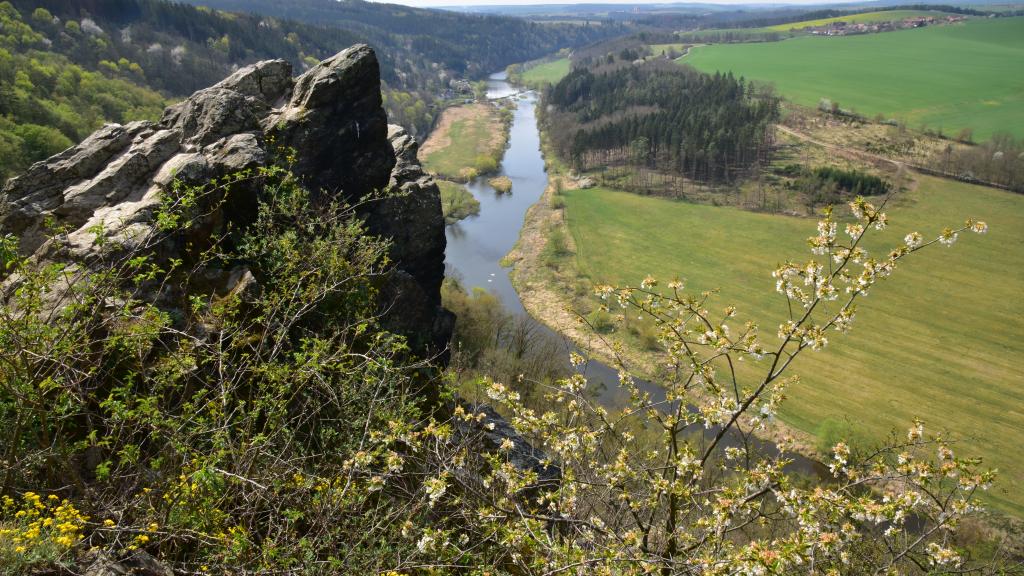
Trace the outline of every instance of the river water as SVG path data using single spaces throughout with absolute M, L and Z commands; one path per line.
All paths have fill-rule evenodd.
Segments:
M 480 203 L 480 214 L 469 217 L 447 227 L 446 267 L 449 274 L 458 275 L 466 288 L 481 287 L 500 298 L 506 309 L 513 314 L 527 314 L 510 279 L 511 269 L 501 265 L 501 260 L 516 244 L 527 210 L 540 199 L 548 183 L 546 169 L 540 146 L 540 136 L 535 114 L 537 94 L 531 91 L 521 91 L 510 85 L 503 72 L 490 75 L 487 94 L 490 99 L 512 97 L 518 99 L 510 132 L 509 146 L 502 162 L 500 174 L 509 177 L 513 184 L 511 194 L 500 194 L 487 184 L 487 178 L 479 178 L 466 186 Z M 617 370 L 591 359 L 586 366 L 588 388 L 596 391 L 598 401 L 609 407 L 621 406 L 628 394 L 618 386 Z M 822 478 L 828 477 L 828 470 L 819 462 L 788 453 L 794 461 L 789 470 Z M 665 399 L 661 388 L 649 382 L 638 381 L 638 385 L 656 401 Z M 773 444 L 754 440 L 757 449 L 773 455 L 779 451 Z M 729 434 L 723 445 L 738 445 L 742 440 L 738 434 Z M 566 362 L 568 366 L 568 353 L 576 348 L 563 338 L 566 349 Z M 553 331 L 542 325 L 541 329 L 557 337 Z

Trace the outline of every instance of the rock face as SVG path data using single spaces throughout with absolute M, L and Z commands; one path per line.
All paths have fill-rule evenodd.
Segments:
M 415 350 L 442 352 L 450 334 L 452 318 L 440 305 L 440 287 L 444 271 L 445 236 L 438 189 L 417 163 L 415 142 L 399 127 L 389 125 L 382 105 L 378 63 L 372 48 L 358 44 L 324 61 L 298 78 L 292 78 L 290 64 L 282 60 L 266 61 L 241 69 L 223 81 L 166 110 L 160 121 L 105 126 L 73 148 L 37 164 L 5 186 L 0 201 L 0 232 L 16 234 L 22 254 L 44 259 L 62 258 L 84 267 L 96 259 L 96 231 L 101 225 L 103 236 L 129 246 L 143 241 L 154 228 L 154 213 L 163 190 L 175 179 L 196 184 L 242 169 L 264 165 L 275 151 L 285 147 L 295 150 L 294 170 L 313 193 L 332 195 L 353 203 L 378 190 L 399 190 L 405 193 L 371 205 L 364 213 L 370 232 L 393 238 L 392 260 L 397 267 L 382 291 L 382 308 L 396 310 L 389 327 L 409 336 Z M 255 203 L 251 197 L 227 203 L 214 218 L 243 223 Z M 45 239 L 50 222 L 68 228 L 68 243 L 58 255 Z M 245 278 L 244 274 L 225 272 L 225 278 Z

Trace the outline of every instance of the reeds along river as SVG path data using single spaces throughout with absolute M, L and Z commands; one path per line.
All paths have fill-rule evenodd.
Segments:
M 501 260 L 514 246 L 517 241 L 527 210 L 540 199 L 548 183 L 544 160 L 540 148 L 540 135 L 535 114 L 537 95 L 531 91 L 520 91 L 505 81 L 505 73 L 495 73 L 488 80 L 488 97 L 492 99 L 511 97 L 517 98 L 517 108 L 514 114 L 509 141 L 499 174 L 512 179 L 512 194 L 501 194 L 492 188 L 483 176 L 466 186 L 480 203 L 480 213 L 447 227 L 446 265 L 449 274 L 457 275 L 467 288 L 482 287 L 498 297 L 509 312 L 518 315 L 527 314 L 510 279 L 510 269 L 501 265 Z M 586 366 L 587 386 L 596 392 L 598 401 L 610 408 L 623 405 L 627 395 L 619 386 L 617 371 L 592 359 Z M 790 453 L 794 461 L 790 468 L 795 472 L 823 478 L 829 475 L 823 464 Z M 645 381 L 639 381 L 640 385 L 655 401 L 665 399 L 660 387 Z M 752 440 L 758 448 L 769 454 L 778 454 L 778 449 L 771 443 Z M 737 445 L 743 441 L 739 434 L 730 434 L 725 445 Z M 567 366 L 568 354 L 576 348 L 563 339 Z M 537 329 L 557 337 L 550 329 L 540 324 Z

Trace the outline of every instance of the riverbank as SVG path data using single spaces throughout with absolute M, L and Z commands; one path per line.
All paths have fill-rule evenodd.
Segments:
M 837 339 L 826 352 L 804 355 L 795 369 L 803 381 L 793 387 L 775 430 L 765 436 L 814 459 L 841 435 L 866 448 L 885 441 L 890 430 L 900 431 L 918 415 L 934 430 L 959 437 L 963 454 L 980 457 L 1003 472 L 995 488 L 982 501 L 1003 513 L 1019 515 L 1020 463 L 1010 457 L 1019 428 L 1013 429 L 1014 414 L 997 408 L 1015 393 L 1012 360 L 996 355 L 978 372 L 976 359 L 992 354 L 988 341 L 970 336 L 962 354 L 946 355 L 934 341 L 935 333 L 969 335 L 1000 307 L 982 302 L 1001 296 L 1021 275 L 996 269 L 987 263 L 1016 258 L 997 252 L 1020 235 L 1020 197 L 1002 192 L 914 175 L 920 186 L 908 186 L 889 211 L 899 228 L 879 234 L 869 247 L 874 252 L 899 239 L 908 229 L 933 230 L 971 214 L 988 221 L 993 232 L 984 237 L 966 239 L 950 251 L 932 250 L 921 253 L 873 297 L 850 334 Z M 563 167 L 545 150 L 551 183 L 561 177 L 565 194 L 558 195 L 553 184 L 528 215 L 518 246 L 508 259 L 516 264 L 513 280 L 529 313 L 601 359 L 625 358 L 634 372 L 656 381 L 660 354 L 646 351 L 636 320 L 612 333 L 596 333 L 578 319 L 591 318 L 596 302 L 589 293 L 592 284 L 635 285 L 648 273 L 664 279 L 684 271 L 691 291 L 720 288 L 719 305 L 734 304 L 765 327 L 778 325 L 772 315 L 775 296 L 767 273 L 775 259 L 807 254 L 803 241 L 814 221 L 720 207 L 704 206 L 599 189 L 576 190 Z M 951 297 L 960 304 L 958 314 L 935 317 L 936 300 Z M 551 250 L 552 236 L 564 249 Z M 978 392 L 978 381 L 984 381 L 986 392 Z M 1008 341 L 1002 348 L 1012 350 L 1016 345 Z
M 626 365 L 632 375 L 657 382 L 660 353 L 639 350 L 637 346 L 616 334 L 602 334 L 595 332 L 585 319 L 585 310 L 580 310 L 580 300 L 589 296 L 590 287 L 575 266 L 576 245 L 567 225 L 561 192 L 579 188 L 547 146 L 542 133 L 541 141 L 549 182 L 539 200 L 527 211 L 518 241 L 502 262 L 512 267 L 511 280 L 523 306 L 530 315 L 590 354 L 593 359 L 612 367 Z M 782 449 L 815 460 L 820 458 L 813 435 L 777 420 L 755 435 Z M 552 246 L 552 238 L 564 245 L 556 249 Z M 752 427 L 747 419 L 741 419 L 745 427 Z

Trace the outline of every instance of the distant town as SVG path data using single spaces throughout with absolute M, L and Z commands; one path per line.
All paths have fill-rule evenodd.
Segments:
M 964 21 L 967 17 L 960 15 L 946 15 L 938 17 L 928 16 L 918 16 L 896 21 L 868 22 L 855 22 L 835 21 L 824 25 L 804 28 L 801 30 L 812 35 L 831 36 L 842 36 L 891 31 L 954 23 Z

